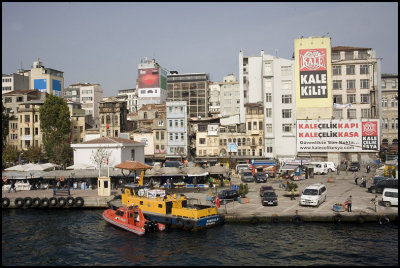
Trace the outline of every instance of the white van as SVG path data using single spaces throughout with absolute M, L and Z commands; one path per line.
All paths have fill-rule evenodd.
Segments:
M 314 184 L 305 188 L 305 189 L 302 193 L 300 201 L 300 205 L 311 206 L 317 206 L 317 207 L 323 202 L 326 200 L 327 190 L 325 185 L 321 184 Z
M 314 172 L 312 173 L 317 174 L 322 174 L 324 175 L 328 173 L 328 168 L 327 168 L 325 163 L 323 162 L 311 162 L 310 165 L 311 163 L 314 167 Z
M 382 196 L 382 201 L 385 207 L 396 206 L 398 206 L 398 189 L 389 188 L 385 188 L 383 191 Z
M 243 170 L 249 169 L 249 164 L 237 164 L 236 167 L 236 174 L 238 174 L 242 171 L 240 170 Z
M 329 173 L 330 172 L 334 172 L 336 171 L 335 164 L 332 162 L 322 162 L 326 165 L 323 167 L 326 167 Z

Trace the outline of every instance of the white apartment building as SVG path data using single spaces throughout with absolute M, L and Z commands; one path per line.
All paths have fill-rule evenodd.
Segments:
M 25 90 L 29 89 L 29 72 L 25 72 L 27 73 L 15 73 L 7 75 L 8 74 L 3 74 L 2 77 L 2 94 L 14 91 L 15 90 Z
M 220 115 L 220 87 L 219 83 L 214 83 L 210 82 L 209 87 L 209 112 L 211 115 L 211 117 L 216 118 Z
M 240 95 L 242 95 L 245 103 L 258 102 L 262 102 L 264 110 L 264 156 L 267 158 L 288 158 L 296 156 L 296 118 L 294 65 L 294 61 L 266 54 L 265 55 L 263 49 L 260 56 L 250 57 L 244 57 L 241 50 L 239 54 L 239 75 Z M 242 112 L 240 118 L 242 123 Z M 242 103 L 240 108 L 242 110 Z
M 134 113 L 138 111 L 138 98 L 136 89 L 135 88 L 133 89 L 128 89 L 118 90 L 118 92 L 117 96 L 121 96 L 121 97 L 125 96 L 125 101 L 126 99 L 127 105 L 128 113 Z
M 167 133 L 167 146 L 166 159 L 171 159 L 182 160 L 188 157 L 188 126 L 187 105 L 187 101 L 166 101 L 166 111 Z
M 240 106 L 241 102 L 240 95 L 240 86 L 235 75 L 231 74 L 224 77 L 223 82 L 219 83 L 220 85 L 220 112 L 221 116 L 228 116 L 240 114 Z

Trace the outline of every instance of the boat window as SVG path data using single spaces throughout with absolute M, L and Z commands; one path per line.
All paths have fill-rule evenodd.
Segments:
M 116 212 L 117 217 L 118 216 L 124 217 L 122 216 L 124 216 L 124 212 L 119 210 Z
M 143 205 L 143 201 L 140 201 L 140 205 Z
M 163 207 L 162 204 L 159 204 L 158 207 L 161 208 Z
M 135 221 L 139 221 L 139 213 L 135 211 L 134 214 L 134 219 Z

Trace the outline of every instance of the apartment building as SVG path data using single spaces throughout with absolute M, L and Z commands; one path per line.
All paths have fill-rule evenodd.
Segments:
M 381 133 L 381 137 L 380 142 L 383 147 L 398 147 L 398 83 L 398 74 L 381 74 L 382 101 L 382 110 Z
M 2 94 L 3 94 L 17 90 L 24 90 L 29 89 L 29 72 L 25 73 L 21 72 L 23 73 L 3 74 L 2 75 Z
M 65 100 L 68 106 L 70 113 L 71 125 L 72 131 L 70 141 L 70 143 L 78 143 L 85 142 L 86 129 L 85 126 L 85 110 L 82 109 L 82 104 L 78 102 L 68 101 L 70 100 Z
M 127 103 L 128 114 L 129 113 L 134 113 L 138 111 L 138 98 L 136 89 L 135 88 L 133 89 L 126 89 L 118 90 L 118 92 L 117 96 L 123 98 Z
M 167 89 L 168 94 L 167 101 L 187 101 L 187 114 L 189 118 L 205 118 L 209 116 L 209 104 L 208 106 L 209 96 L 208 97 L 209 86 L 208 75 L 203 73 L 199 73 L 179 74 L 175 71 L 174 71 L 167 75 Z
M 186 101 L 166 101 L 166 118 L 167 140 L 167 144 L 166 159 L 171 159 L 182 160 L 188 158 L 188 120 L 187 111 L 188 107 Z
M 220 91 L 221 89 L 219 83 L 214 83 L 210 81 L 209 88 L 209 110 L 210 116 L 214 118 L 218 118 L 220 115 Z
M 30 88 L 28 89 L 34 89 L 54 95 L 62 98 L 62 91 L 64 88 L 64 83 L 63 72 L 53 69 L 45 67 L 39 59 L 33 63 L 33 67 L 30 71 L 30 80 L 29 84 Z
M 99 102 L 100 133 L 101 137 L 118 137 L 121 132 L 131 131 L 132 129 L 131 123 L 127 121 L 127 115 L 128 111 L 126 107 L 126 102 L 118 99 L 114 97 L 109 97 Z
M 6 112 L 10 117 L 17 116 L 18 112 L 18 108 L 20 103 L 27 102 L 33 100 L 45 100 L 47 93 L 39 92 L 41 91 L 33 90 L 26 89 L 24 90 L 15 90 L 11 92 L 3 93 L 2 96 L 3 105 L 4 105 Z

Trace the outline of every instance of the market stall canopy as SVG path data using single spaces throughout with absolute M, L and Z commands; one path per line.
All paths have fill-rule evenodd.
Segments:
M 225 167 L 218 165 L 214 166 L 211 166 L 206 169 L 207 170 L 209 174 L 221 174 L 226 175 L 228 174 L 228 170 Z
M 77 179 L 86 178 L 97 178 L 99 175 L 99 170 L 89 169 L 86 170 L 84 169 L 78 171 L 74 170 L 57 170 L 46 172 L 44 172 L 42 177 L 48 179 L 52 179 L 61 177 L 68 178 L 73 178 Z M 102 168 L 101 170 L 101 174 L 110 174 L 110 176 L 120 176 L 120 171 L 115 169 L 111 168 L 109 170 L 106 168 Z
M 76 164 L 75 164 L 66 168 L 68 170 L 72 169 L 74 170 L 91 169 L 95 169 L 97 168 L 93 165 L 82 163 L 78 163 Z
M 139 170 L 143 170 L 152 169 L 152 166 L 147 165 L 143 163 L 136 161 L 126 161 L 124 162 L 119 164 L 114 167 L 116 168 L 123 169 L 133 171 Z
M 204 168 L 198 167 L 184 167 L 186 168 L 182 168 L 182 174 L 185 174 L 190 177 L 197 176 L 207 176 L 209 173 Z
M 181 170 L 180 168 L 172 167 L 164 167 L 160 169 L 161 175 L 164 176 L 182 176 L 184 175 Z
M 31 172 L 23 171 L 3 171 L 2 173 L 2 177 L 6 177 L 8 179 L 29 179 L 38 178 L 42 177 L 45 172 L 41 171 L 36 171 L 36 170 L 34 171 L 29 171 Z
M 299 165 L 286 165 L 282 167 L 281 166 L 280 171 L 292 170 L 295 170 L 299 168 Z
M 18 165 L 5 169 L 7 171 L 39 171 L 54 170 L 54 169 L 57 165 L 50 163 L 41 164 L 37 164 L 29 163 L 30 164 Z
M 162 175 L 161 171 L 161 167 L 157 167 L 159 166 L 155 167 L 151 168 L 153 169 L 149 169 L 145 171 L 145 176 L 160 176 Z

